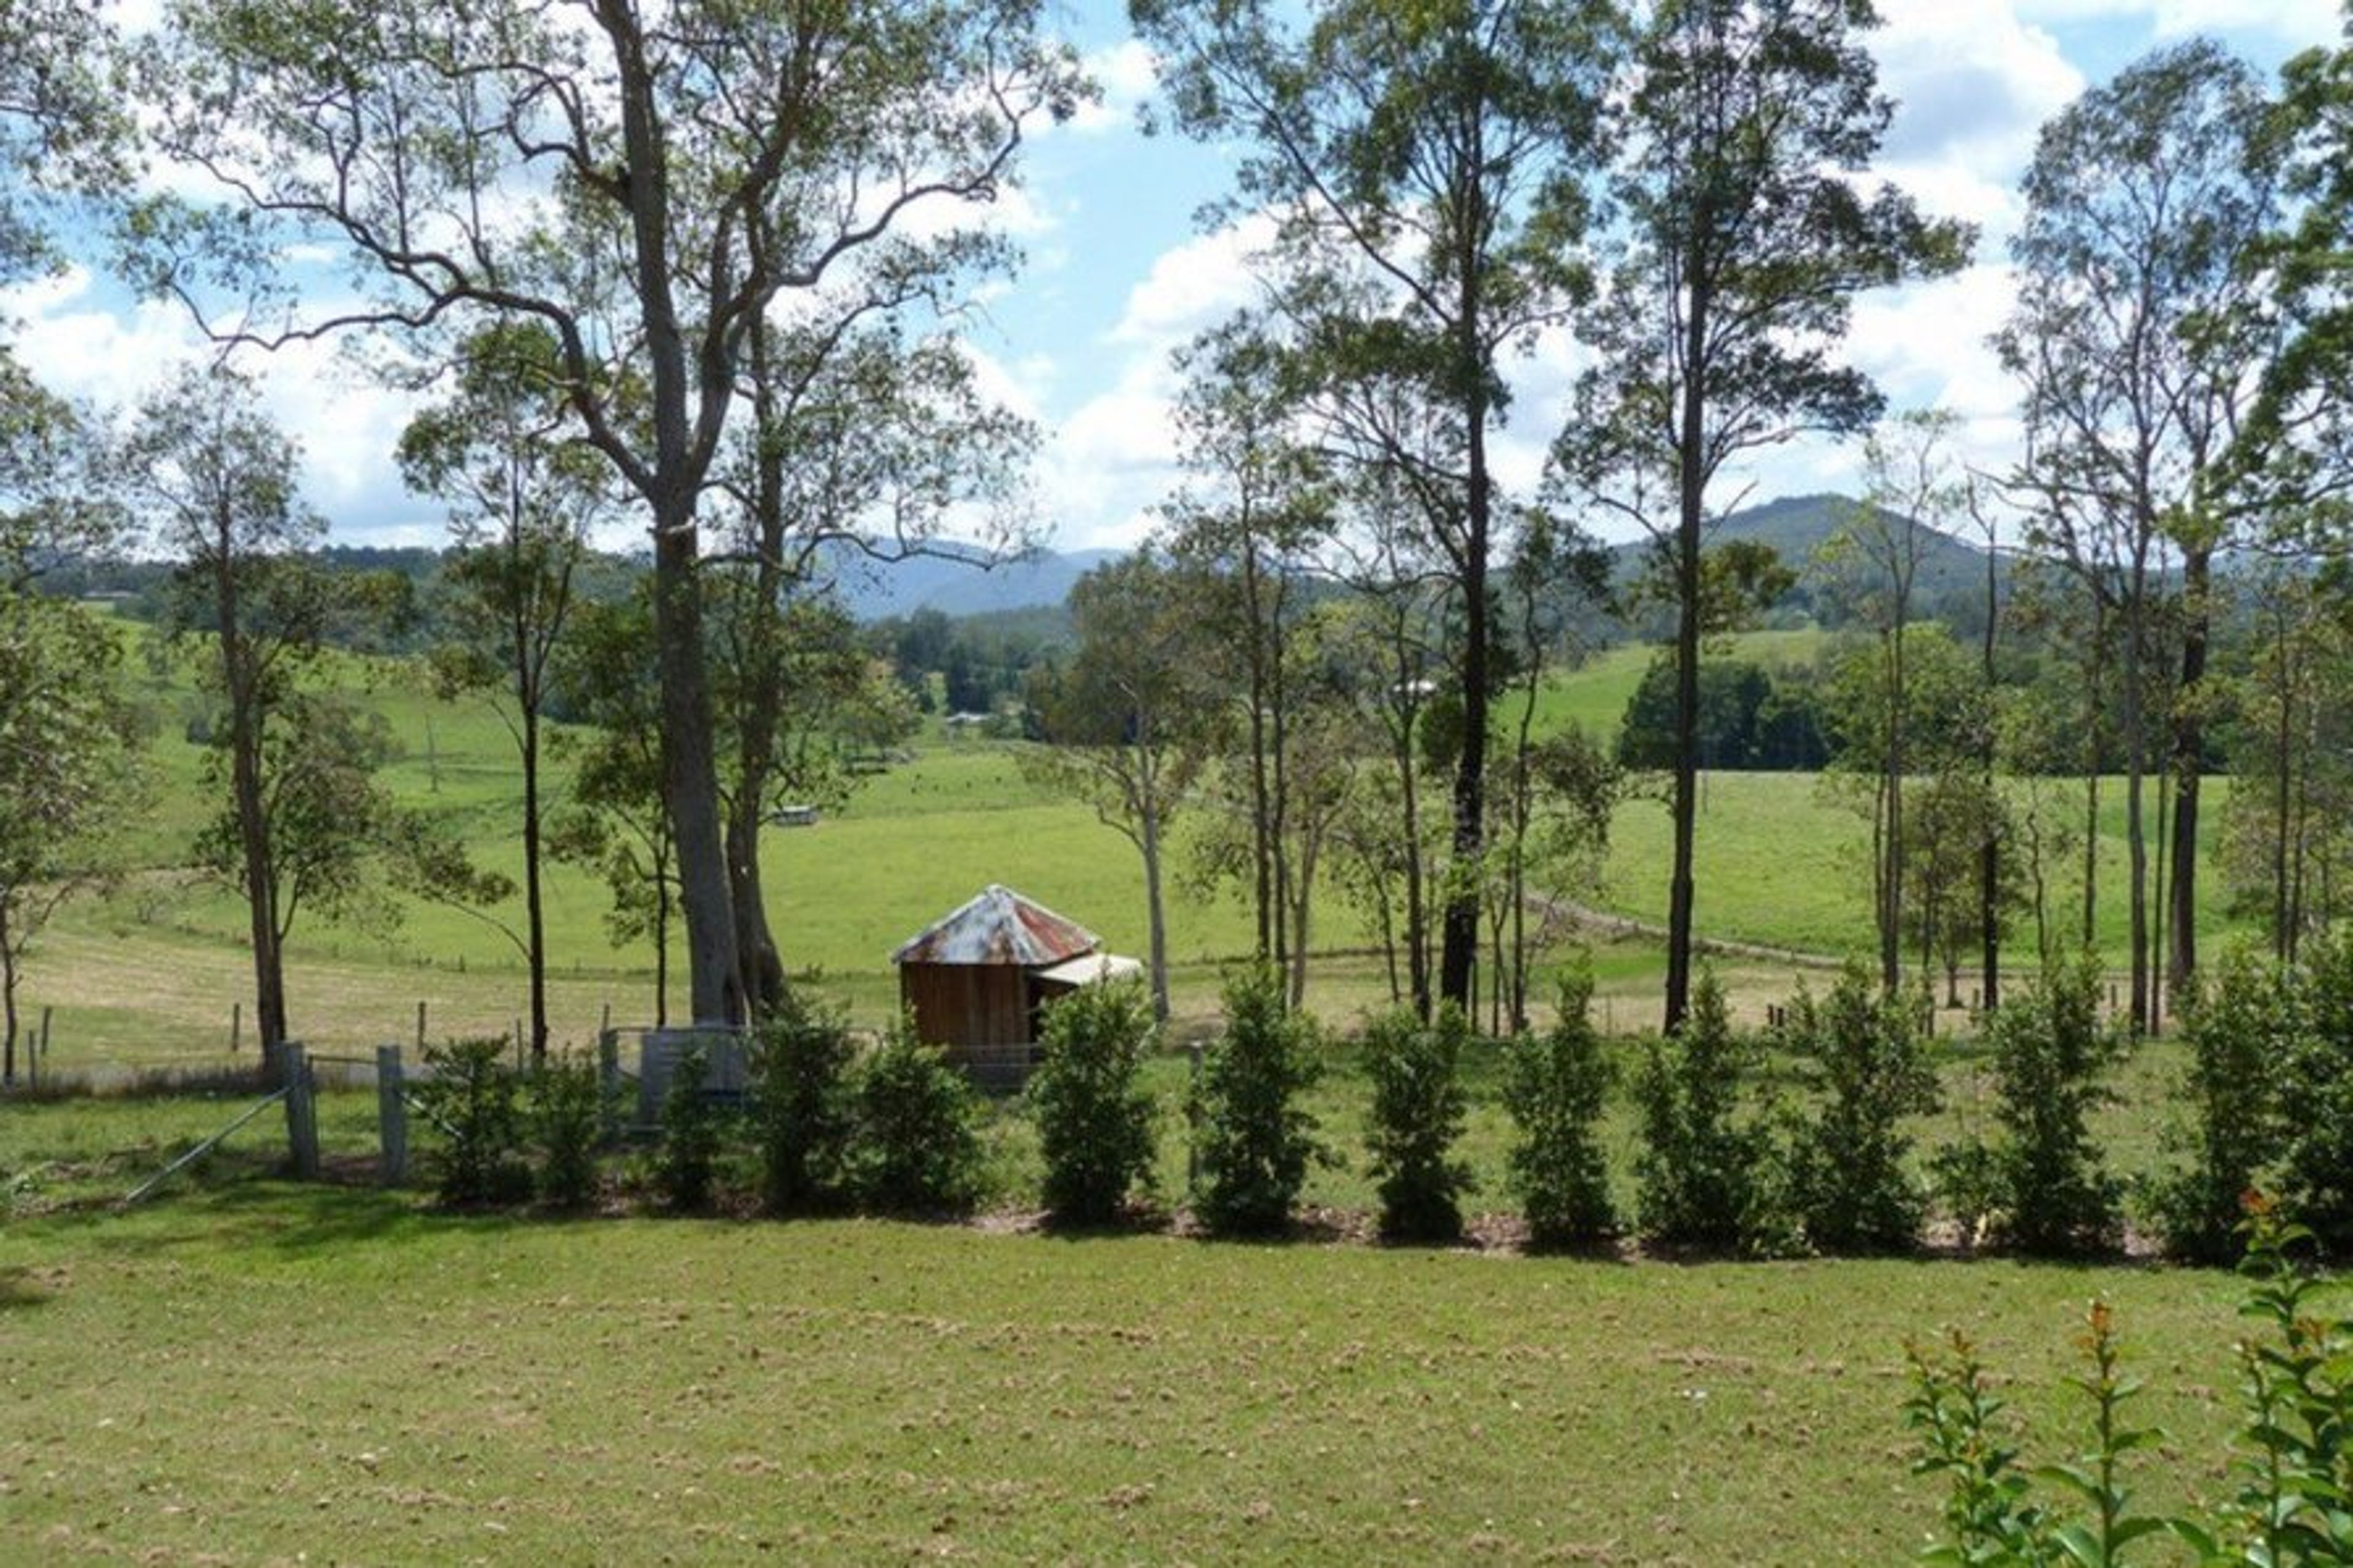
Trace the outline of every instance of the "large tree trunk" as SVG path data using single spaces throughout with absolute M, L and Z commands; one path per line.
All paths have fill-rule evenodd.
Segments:
M 723 341 L 706 329 L 691 363 L 673 291 L 670 166 L 645 34 L 633 9 L 600 5 L 596 16 L 613 46 L 632 226 L 632 281 L 640 310 L 653 460 L 639 479 L 652 512 L 654 626 L 661 697 L 660 730 L 664 800 L 672 829 L 688 956 L 693 1023 L 734 1026 L 744 1016 L 721 811 L 701 616 L 697 521 L 698 495 L 733 392 L 735 369 Z
M 744 1016 L 734 917 L 720 813 L 711 706 L 704 667 L 693 511 L 691 502 L 671 506 L 657 527 L 654 597 L 660 689 L 663 792 L 673 835 L 689 964 L 691 1017 L 696 1025 L 737 1025 Z
M 534 1066 L 544 1063 L 549 1034 L 546 992 L 546 952 L 542 863 L 543 823 L 539 768 L 539 716 L 535 702 L 529 702 L 522 710 L 522 741 L 521 750 L 524 799 L 522 838 L 526 909 L 532 1057 Z
M 1663 1029 L 1676 1033 L 1688 1014 L 1693 975 L 1694 882 L 1694 874 L 1699 752 L 1699 673 L 1703 625 L 1701 547 L 1704 496 L 1703 367 L 1709 302 L 1704 284 L 1694 279 L 1683 353 L 1677 482 L 1678 510 L 1674 560 L 1677 621 L 1674 766 L 1672 802 L 1673 846 L 1669 898 L 1667 967 Z
M 2132 605 L 2128 612 L 2124 673 L 2124 716 L 2127 741 L 2126 816 L 2130 961 L 2130 1024 L 2135 1036 L 2146 1034 L 2149 1024 L 2149 963 L 2150 957 L 2147 840 L 2145 819 L 2145 786 L 2147 754 L 2144 682 L 2146 679 L 2145 597 L 2137 570 Z
M 2197 858 L 2204 735 L 2201 708 L 2211 633 L 2211 552 L 2201 548 L 2184 554 L 2184 615 L 2180 681 L 2174 708 L 2172 840 L 2170 849 L 2168 984 L 2177 1012 L 2194 978 L 2197 963 Z
M 767 1017 L 784 1005 L 787 989 L 782 959 L 765 913 L 762 870 L 758 847 L 762 819 L 760 797 L 747 793 L 730 803 L 727 829 L 727 853 L 731 895 L 744 993 L 752 1016 Z
M 1490 660 L 1486 577 L 1492 490 L 1486 458 L 1483 398 L 1474 398 L 1469 413 L 1469 489 L 1465 533 L 1460 564 L 1464 642 L 1461 678 L 1461 739 L 1452 794 L 1451 854 L 1454 865 L 1453 887 L 1444 909 L 1440 995 L 1470 1012 L 1473 1010 L 1472 982 L 1480 942 L 1481 913 L 1478 879 L 1470 873 L 1482 860 L 1484 847 L 1486 740 L 1488 731 Z
M 256 985 L 256 1023 L 265 1081 L 274 1085 L 280 1081 L 289 1027 L 268 813 L 262 776 L 263 701 L 243 632 L 231 520 L 225 513 L 216 519 L 212 565 L 219 649 L 230 734 L 232 808 L 236 819 Z

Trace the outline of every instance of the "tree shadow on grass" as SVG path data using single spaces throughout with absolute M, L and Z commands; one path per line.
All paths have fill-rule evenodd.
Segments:
M 52 1272 L 26 1266 L 0 1267 L 0 1312 L 45 1306 L 56 1297 L 58 1279 Z
M 448 1232 L 508 1226 L 516 1222 L 508 1217 L 448 1215 L 421 1208 L 413 1194 L 370 1187 L 255 1180 L 151 1198 L 132 1217 L 139 1223 L 110 1226 L 91 1237 L 94 1247 L 128 1256 L 163 1255 L 185 1247 L 216 1247 L 223 1244 L 265 1246 L 292 1257 L 307 1257 L 359 1246 L 402 1245 Z

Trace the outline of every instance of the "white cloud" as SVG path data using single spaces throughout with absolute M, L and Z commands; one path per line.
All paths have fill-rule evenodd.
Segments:
M 1102 91 L 1100 100 L 1082 105 L 1067 124 L 1069 130 L 1090 134 L 1115 133 L 1134 129 L 1139 110 L 1157 88 L 1157 68 L 1152 50 L 1138 38 L 1129 37 L 1083 53 L 1082 68 Z
M 407 496 L 392 458 L 393 444 L 415 406 L 414 399 L 373 382 L 327 342 L 292 345 L 273 355 L 244 354 L 238 362 L 259 380 L 269 414 L 301 448 L 303 493 L 330 521 L 339 540 L 438 542 L 437 509 Z M 177 303 L 111 301 L 101 296 L 91 275 L 78 268 L 10 291 L 0 299 L 0 312 L 17 318 L 11 345 L 34 374 L 53 391 L 117 414 L 127 412 L 184 366 L 215 352 Z
M 1885 9 L 1886 26 L 1873 40 L 1883 89 L 1897 104 L 1876 171 L 1914 195 L 1926 211 L 1979 224 L 1985 246 L 1998 251 L 2019 216 L 2015 190 L 2031 159 L 2041 126 L 2082 92 L 2087 82 L 2047 32 L 2023 24 L 2010 6 L 1996 4 L 1953 5 L 1946 0 L 1892 0 Z
M 2339 15 L 2336 0 L 2017 0 L 2016 11 L 2033 20 L 2057 22 L 2139 22 L 2161 39 L 2213 31 L 2265 32 L 2284 41 L 2316 42 L 2335 35 Z
M 1121 318 L 1110 334 L 1112 341 L 1168 351 L 1257 300 L 1259 293 L 1250 257 L 1273 238 L 1273 220 L 1262 215 L 1251 215 L 1233 224 L 1181 243 L 1155 258 L 1145 278 L 1131 289 Z

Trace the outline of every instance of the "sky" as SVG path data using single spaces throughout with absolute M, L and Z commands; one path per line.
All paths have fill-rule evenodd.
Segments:
M 1039 131 L 1025 152 L 1020 185 L 997 201 L 986 221 L 1020 245 L 1026 264 L 1010 284 L 992 287 L 965 339 L 987 387 L 1040 430 L 1032 504 L 1055 547 L 1126 547 L 1142 540 L 1179 477 L 1169 413 L 1178 388 L 1171 352 L 1253 299 L 1250 226 L 1203 230 L 1196 214 L 1228 190 L 1233 151 L 1145 132 L 1138 114 L 1155 91 L 1152 57 L 1125 29 L 1122 0 L 1059 0 L 1051 26 L 1082 52 L 1103 96 L 1069 123 Z M 1884 25 L 1870 40 L 1896 112 L 1875 171 L 1908 190 L 1926 213 L 1973 221 L 1981 230 L 1974 265 L 1953 278 L 1862 297 L 1848 352 L 1900 408 L 1940 406 L 1959 416 L 1958 454 L 1986 468 L 2005 468 L 2017 449 L 2016 392 L 1986 345 L 2010 303 L 2006 243 L 2021 215 L 2017 188 L 2042 122 L 2152 47 L 2211 33 L 2268 75 L 2291 54 L 2342 37 L 2337 0 L 1880 0 Z M 406 493 L 389 455 L 410 406 L 401 395 L 375 384 L 332 344 L 314 344 L 247 363 L 265 379 L 273 412 L 303 447 L 305 491 L 341 544 L 439 544 L 445 530 L 436 505 Z M 51 388 L 102 406 L 126 407 L 201 347 L 179 305 L 138 301 L 90 265 L 0 291 L 0 318 L 18 353 Z M 1524 494 L 1535 487 L 1578 363 L 1574 344 L 1552 340 L 1510 368 L 1514 403 L 1495 450 L 1500 479 Z M 1861 487 L 1858 446 L 1810 443 L 1782 448 L 1728 479 L 1715 505 Z

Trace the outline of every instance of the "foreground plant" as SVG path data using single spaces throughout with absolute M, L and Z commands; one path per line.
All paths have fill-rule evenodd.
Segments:
M 1279 983 L 1270 971 L 1258 971 L 1230 982 L 1225 992 L 1226 1035 L 1208 1050 L 1194 1101 L 1199 1165 L 1192 1202 L 1204 1226 L 1218 1233 L 1265 1234 L 1286 1226 L 1311 1163 L 1328 1157 L 1317 1135 L 1317 1120 L 1297 1102 L 1321 1074 L 1314 1054 L 1319 1035 L 1313 1020 L 1286 1009 Z
M 1617 1220 L 1609 1194 L 1607 1163 L 1600 1139 L 1600 1124 L 1613 1072 L 1589 1016 L 1594 981 L 1589 968 L 1580 964 L 1563 979 L 1556 1025 L 1545 1035 L 1524 1037 L 1509 1045 L 1504 1101 L 1520 1133 L 1508 1156 L 1509 1184 L 1519 1199 L 1533 1245 L 1542 1249 L 1597 1243 L 1615 1231 Z
M 1116 1218 L 1133 1191 L 1149 1184 L 1154 1155 L 1154 1102 L 1138 1080 L 1141 1068 L 1156 1032 L 1150 999 L 1135 984 L 1086 986 L 1051 1004 L 1044 1017 L 1042 1058 L 1027 1089 L 1045 1167 L 1041 1187 L 1046 1207 L 1062 1223 L 1098 1226 Z
M 1435 1242 L 1455 1241 L 1461 1234 L 1461 1197 L 1475 1186 L 1470 1166 L 1452 1152 L 1463 1131 L 1469 1101 L 1459 1077 L 1460 1058 L 1472 1029 L 1461 1008 L 1446 1002 L 1428 1026 L 1403 1009 L 1377 1020 L 1366 1034 L 1365 1055 L 1373 1094 L 1366 1136 L 1371 1173 L 1377 1179 L 1381 1202 L 1380 1232 L 1388 1239 Z
M 2094 1300 L 2082 1341 L 2090 1370 L 2069 1381 L 2093 1402 L 2089 1447 L 2074 1462 L 2025 1470 L 2001 1427 L 2002 1404 L 1989 1394 L 1987 1375 L 1969 1342 L 1956 1331 L 1940 1349 L 1908 1348 L 1915 1388 L 1904 1409 L 1923 1449 L 1915 1471 L 1946 1478 L 1945 1537 L 1922 1552 L 1924 1562 L 1977 1565 L 2070 1564 L 2098 1568 L 2140 1560 L 2139 1544 L 2161 1538 L 2187 1547 L 2198 1563 L 2286 1568 L 2353 1562 L 2353 1319 L 2316 1312 L 2314 1297 L 2325 1287 L 2290 1257 L 2312 1244 L 2308 1231 L 2280 1220 L 2269 1201 L 2250 1197 L 2244 1274 L 2250 1285 L 2241 1314 L 2266 1324 L 2267 1337 L 2239 1343 L 2244 1416 L 2237 1467 L 2242 1484 L 2233 1500 L 2206 1517 L 2168 1517 L 2133 1513 L 2124 1472 L 2126 1457 L 2163 1441 L 2157 1429 L 2131 1426 L 2124 1413 L 2141 1384 L 2124 1373 L 2112 1311 Z M 2073 1501 L 2069 1513 L 2038 1500 L 2038 1480 Z

